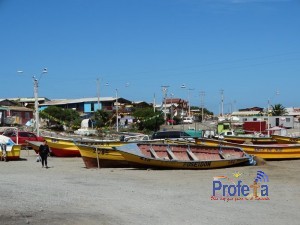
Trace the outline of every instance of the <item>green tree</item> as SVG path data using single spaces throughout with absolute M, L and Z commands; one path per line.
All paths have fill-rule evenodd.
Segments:
M 93 117 L 94 117 L 95 122 L 95 126 L 98 128 L 102 127 L 107 126 L 108 122 L 109 123 L 111 116 L 111 114 L 106 111 L 102 110 L 97 110 L 94 115 Z
M 80 128 L 81 124 L 81 120 L 80 115 L 77 111 L 70 109 L 65 109 L 63 110 L 63 114 L 62 118 L 64 122 L 65 123 L 70 127 L 74 129 L 76 129 Z
M 273 106 L 272 104 L 271 109 L 272 107 L 271 111 L 271 115 L 274 116 L 282 116 L 287 114 L 287 112 L 285 108 L 285 107 L 280 104 L 276 104 Z
M 164 120 L 163 116 L 161 112 L 155 112 L 154 113 L 153 108 L 139 108 L 134 111 L 133 115 L 137 121 L 137 128 L 140 130 L 156 131 L 159 130 L 160 126 L 160 125 L 164 124 Z
M 76 129 L 81 126 L 80 125 L 81 121 L 80 116 L 78 112 L 71 109 L 63 109 L 59 107 L 55 106 L 49 106 L 41 112 L 41 118 L 46 119 L 48 119 L 48 127 L 52 127 L 50 126 L 55 125 L 57 126 L 55 127 L 61 130 L 63 125 L 66 125 L 71 128 Z

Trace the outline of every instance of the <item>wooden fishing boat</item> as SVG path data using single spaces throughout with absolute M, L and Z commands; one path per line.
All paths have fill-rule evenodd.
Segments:
M 22 145 L 18 145 L 13 142 L 10 138 L 3 135 L 0 135 L 0 160 L 3 161 L 16 160 L 20 159 L 20 156 Z
M 95 145 L 105 147 L 120 145 L 122 142 L 118 141 L 108 140 L 99 140 L 85 139 L 81 139 L 65 138 L 55 137 L 43 136 L 47 143 L 53 156 L 62 157 L 79 157 L 81 156 L 79 150 L 76 145 L 75 142 L 83 144 L 91 145 Z
M 118 147 L 112 147 L 117 150 L 132 167 L 145 168 L 179 169 L 210 169 L 227 167 L 252 163 L 253 158 L 238 148 L 230 147 L 212 147 L 196 145 L 161 144 L 153 144 L 135 143 L 133 144 L 129 144 Z
M 45 144 L 43 142 L 39 141 L 26 141 L 29 147 L 30 147 L 38 154 L 39 153 L 39 149 L 40 145 Z
M 128 167 L 129 165 L 122 155 L 111 147 L 100 146 L 94 145 L 88 145 L 84 144 L 76 143 L 77 148 L 78 148 L 82 158 L 85 164 L 86 168 L 117 168 Z
M 122 168 L 127 167 L 130 165 L 128 163 L 120 153 L 114 149 L 112 148 L 114 147 L 121 146 L 129 143 L 127 142 L 118 142 L 109 146 L 99 145 L 96 144 L 92 145 L 88 145 L 83 143 L 77 142 L 75 142 L 76 145 L 78 149 L 85 164 L 86 168 Z M 161 143 L 159 144 L 166 142 L 163 140 L 149 140 L 145 141 L 138 141 L 134 143 L 149 143 L 156 144 Z M 169 144 L 172 141 L 168 141 Z
M 260 157 L 264 159 L 295 159 L 300 158 L 300 144 L 272 144 L 264 145 L 242 144 L 238 144 L 220 140 L 211 139 L 197 138 L 199 139 L 195 139 L 196 144 L 200 145 L 213 146 L 217 147 L 218 146 L 225 146 L 236 147 L 240 148 L 247 153 L 253 155 Z
M 18 160 L 20 159 L 20 156 L 22 145 L 14 145 L 10 146 L 7 146 L 6 149 L 6 156 L 5 153 L 2 149 L 1 147 L 0 149 L 0 157 L 1 161 L 5 161 Z
M 292 137 L 277 135 L 272 135 L 271 137 L 279 143 L 282 144 L 300 144 L 300 137 Z
M 224 136 L 223 140 L 226 141 L 235 143 L 246 144 L 277 144 L 277 142 L 276 140 L 271 138 L 272 137 L 263 137 L 245 136 Z

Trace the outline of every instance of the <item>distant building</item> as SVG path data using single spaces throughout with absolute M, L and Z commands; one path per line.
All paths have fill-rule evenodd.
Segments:
M 296 119 L 294 120 L 296 120 L 300 119 L 300 108 L 292 107 L 288 107 L 290 108 L 286 108 L 287 114 L 287 115 L 292 116 Z
M 239 112 L 250 111 L 257 111 L 261 112 L 264 111 L 264 108 L 258 107 L 250 107 L 252 108 L 239 109 Z
M 35 98 L 8 98 L 7 100 L 13 101 L 17 103 L 19 104 L 17 105 L 23 106 L 25 107 L 34 109 L 35 103 Z M 38 103 L 41 104 L 47 101 L 51 101 L 47 98 L 43 97 L 38 97 Z M 1 102 L 1 98 L 0 100 Z
M 0 99 L 0 124 L 1 126 L 18 124 L 19 125 L 25 125 L 29 120 L 33 119 L 33 109 L 28 108 L 23 106 L 20 106 L 20 104 L 14 101 L 6 99 Z
M 170 114 L 171 112 L 171 107 L 173 111 L 173 116 L 176 116 L 181 117 L 187 115 L 188 109 L 188 102 L 180 98 L 167 98 L 166 101 L 156 105 L 155 106 L 156 109 Z
M 130 105 L 133 103 L 132 102 L 123 98 L 118 98 L 117 102 L 115 97 L 102 97 L 98 99 L 99 98 L 95 97 L 92 98 L 68 99 L 54 100 L 48 101 L 44 103 L 39 105 L 40 110 L 44 110 L 46 108 L 50 106 L 55 106 L 60 107 L 66 109 L 71 109 L 75 110 L 81 114 L 83 118 L 89 118 L 90 114 L 98 110 L 115 111 L 116 109 L 116 104 L 118 101 L 118 107 L 119 113 L 126 112 L 126 105 Z

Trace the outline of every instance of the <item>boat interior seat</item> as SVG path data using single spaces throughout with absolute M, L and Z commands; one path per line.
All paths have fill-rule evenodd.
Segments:
M 223 159 L 227 159 L 236 158 L 235 155 L 228 153 L 219 152 L 220 157 Z
M 171 160 L 178 160 L 178 158 L 177 158 L 169 147 L 167 147 L 167 152 Z
M 152 147 L 151 145 L 149 149 L 149 150 L 152 157 L 156 159 L 159 159 L 160 158 Z
M 199 160 L 195 154 L 188 148 L 186 151 L 188 155 L 191 159 L 195 161 L 199 161 Z

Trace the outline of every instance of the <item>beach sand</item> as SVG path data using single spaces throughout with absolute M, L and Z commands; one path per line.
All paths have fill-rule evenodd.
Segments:
M 300 224 L 300 187 L 300 160 L 268 161 L 266 165 L 256 166 L 236 167 L 212 170 L 152 170 L 126 169 L 86 169 L 81 158 L 64 158 L 48 157 L 49 169 L 41 168 L 41 163 L 36 162 L 36 156 L 34 151 L 22 151 L 21 161 L 0 162 L 1 180 L 0 203 L 0 225 L 39 224 L 75 225 L 84 224 L 90 225 L 97 224 L 118 224 L 122 225 L 159 224 L 220 224 L 224 225 L 255 224 Z M 214 176 L 226 176 L 236 180 L 232 174 L 236 172 L 242 173 L 239 178 L 244 184 L 251 185 L 256 175 L 258 169 L 268 174 L 269 182 L 267 182 L 270 200 L 241 200 L 237 201 L 211 200 L 213 181 Z

